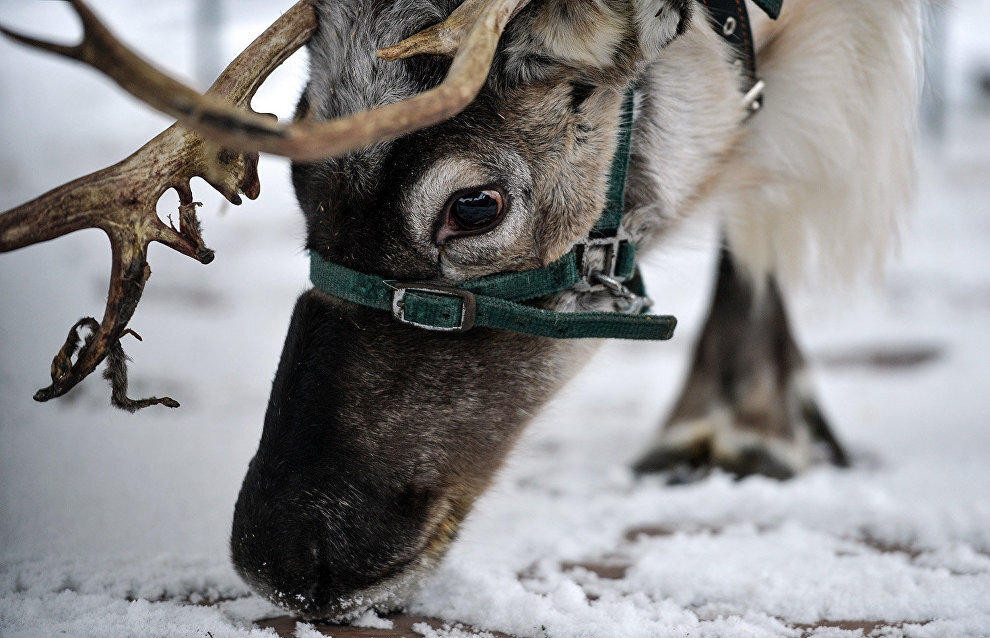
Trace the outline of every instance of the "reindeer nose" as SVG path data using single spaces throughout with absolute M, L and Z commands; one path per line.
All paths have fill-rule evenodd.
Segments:
M 248 584 L 271 600 L 314 619 L 357 612 L 357 598 L 380 607 L 413 579 L 414 568 L 436 558 L 441 543 L 434 543 L 439 520 L 446 515 L 447 474 L 429 463 L 434 438 L 421 443 L 405 425 L 385 436 L 373 407 L 362 407 L 361 388 L 364 381 L 343 375 L 356 351 L 344 343 L 362 331 L 357 323 L 341 319 L 335 309 L 308 293 L 297 304 L 273 387 L 258 452 L 247 470 L 234 511 L 230 551 L 234 566 Z M 451 536 L 449 525 L 442 530 L 442 541 Z
M 354 574 L 347 573 L 347 562 L 338 560 L 326 549 L 329 545 L 325 523 L 287 511 L 279 507 L 271 507 L 261 511 L 240 507 L 240 502 L 235 512 L 231 546 L 231 555 L 234 566 L 243 578 L 259 592 L 274 602 L 301 613 L 314 613 L 329 602 L 348 595 L 348 583 L 355 581 Z
M 427 509 L 411 505 L 407 489 L 373 489 L 356 479 L 347 482 L 347 492 L 334 488 L 331 480 L 324 478 L 308 479 L 304 484 L 296 477 L 277 476 L 257 463 L 252 463 L 235 507 L 231 540 L 231 556 L 235 568 L 248 584 L 269 599 L 307 617 L 324 618 L 342 615 L 355 607 L 358 597 L 368 602 L 368 589 L 395 580 L 413 563 L 421 544 Z

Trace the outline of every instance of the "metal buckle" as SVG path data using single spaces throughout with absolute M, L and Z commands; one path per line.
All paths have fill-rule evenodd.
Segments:
M 743 107 L 746 109 L 747 117 L 757 112 L 762 106 L 762 98 L 766 85 L 763 80 L 758 80 L 743 97 Z
M 476 301 L 474 293 L 455 287 L 429 283 L 412 283 L 406 284 L 399 283 L 393 284 L 392 315 L 401 322 L 431 331 L 450 332 L 465 332 L 474 327 L 476 318 Z M 452 298 L 461 299 L 461 315 L 459 325 L 454 327 L 443 327 L 420 323 L 405 318 L 405 296 L 408 291 L 419 292 Z
M 620 244 L 626 240 L 616 236 L 584 240 L 579 245 L 583 246 L 579 268 L 583 280 L 590 282 L 592 275 L 596 273 L 601 273 L 608 277 L 615 278 L 619 260 Z M 603 248 L 605 252 L 604 261 L 604 269 L 593 266 L 589 257 L 589 251 L 593 248 Z

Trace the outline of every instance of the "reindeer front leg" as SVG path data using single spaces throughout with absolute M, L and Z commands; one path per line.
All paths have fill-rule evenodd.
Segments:
M 704 471 L 715 466 L 738 475 L 761 474 L 776 478 L 788 478 L 817 461 L 826 460 L 840 466 L 848 465 L 847 455 L 832 434 L 813 395 L 807 377 L 805 360 L 792 334 L 781 293 L 772 276 L 759 287 L 735 263 L 729 249 L 722 250 L 715 293 L 709 314 L 695 349 L 692 367 L 680 398 L 649 450 L 634 466 L 638 473 L 674 470 Z

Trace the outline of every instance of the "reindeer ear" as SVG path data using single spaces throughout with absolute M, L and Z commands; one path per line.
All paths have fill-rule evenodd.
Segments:
M 635 0 L 637 26 L 639 34 L 640 46 L 643 57 L 649 62 L 653 61 L 658 58 L 662 50 L 688 27 L 693 13 L 694 0 Z

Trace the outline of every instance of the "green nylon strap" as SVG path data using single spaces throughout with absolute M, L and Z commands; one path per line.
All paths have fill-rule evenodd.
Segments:
M 561 312 L 546 310 L 496 298 L 477 295 L 475 326 L 504 329 L 549 338 L 610 338 L 652 340 L 665 340 L 672 337 L 677 320 L 670 316 L 621 314 L 610 312 Z M 423 292 L 408 292 L 404 299 L 405 320 L 421 324 L 454 328 L 459 324 L 462 310 L 460 299 Z
M 754 0 L 755 4 L 756 4 L 767 13 L 770 17 L 774 19 L 778 18 L 782 7 L 783 0 Z
M 636 250 L 634 243 L 617 237 L 624 211 L 624 193 L 631 149 L 634 97 L 634 87 L 630 87 L 624 98 L 616 152 L 613 159 L 605 209 L 587 240 L 579 243 L 561 259 L 545 267 L 526 271 L 502 273 L 458 283 L 454 286 L 426 282 L 409 284 L 386 280 L 380 276 L 361 273 L 329 261 L 312 251 L 310 280 L 316 287 L 329 295 L 362 305 L 391 312 L 398 320 L 431 330 L 462 331 L 478 326 L 502 329 L 550 338 L 609 338 L 665 340 L 672 336 L 677 320 L 671 316 L 606 312 L 561 312 L 542 309 L 519 303 L 557 294 L 591 278 L 591 272 L 600 272 L 619 281 L 626 281 L 629 290 L 640 296 L 646 296 L 635 264 Z
M 479 278 L 459 283 L 456 287 L 475 294 L 499 298 L 508 301 L 523 301 L 556 294 L 579 283 L 583 280 L 579 267 L 578 250 L 572 250 L 561 259 L 545 267 L 526 271 L 502 273 Z M 386 280 L 374 275 L 365 275 L 326 260 L 316 253 L 311 253 L 310 275 L 312 283 L 326 292 L 353 302 L 371 306 L 381 309 L 391 309 L 391 289 L 380 289 L 376 284 Z M 636 275 L 635 256 L 635 245 L 630 242 L 621 242 L 615 272 L 616 278 L 622 280 L 631 279 Z
M 522 305 L 516 301 L 473 292 L 469 288 L 494 292 L 500 289 L 508 276 L 523 275 L 530 279 L 533 298 L 553 294 L 562 290 L 542 287 L 556 276 L 552 275 L 538 283 L 532 276 L 543 269 L 565 274 L 574 267 L 569 257 L 550 267 L 522 273 L 510 273 L 474 280 L 458 287 L 460 293 L 470 295 L 474 303 L 473 322 L 475 326 L 504 329 L 539 336 L 557 338 L 609 338 L 665 340 L 672 336 L 676 323 L 673 316 L 619 314 L 611 312 L 558 312 Z M 416 284 L 399 284 L 353 270 L 326 260 L 312 252 L 310 280 L 319 289 L 333 296 L 355 303 L 395 313 L 398 287 L 406 288 L 401 299 L 400 315 L 396 314 L 402 321 L 441 330 L 456 330 L 462 326 L 466 311 L 465 299 L 457 294 L 416 288 Z M 486 279 L 503 282 L 496 285 L 487 285 Z M 444 287 L 424 282 L 423 287 Z M 565 283 L 569 280 L 565 278 L 558 281 Z
M 507 301 L 522 301 L 555 294 L 581 281 L 572 252 L 560 260 L 544 268 L 514 273 L 506 273 L 484 277 L 460 283 L 457 287 L 478 296 L 499 297 Z M 326 260 L 316 253 L 310 252 L 310 278 L 313 284 L 328 294 L 353 302 L 384 310 L 391 310 L 396 281 L 356 271 Z
M 609 184 L 605 208 L 594 228 L 592 233 L 608 233 L 615 234 L 621 226 L 625 205 L 625 188 L 631 151 L 635 92 L 634 87 L 630 86 L 627 90 L 623 101 L 617 146 L 612 162 Z
M 543 268 L 519 272 L 502 273 L 475 279 L 458 284 L 458 287 L 476 294 L 495 297 L 510 301 L 523 301 L 553 294 L 570 287 L 581 281 L 575 252 L 571 251 L 561 259 Z

